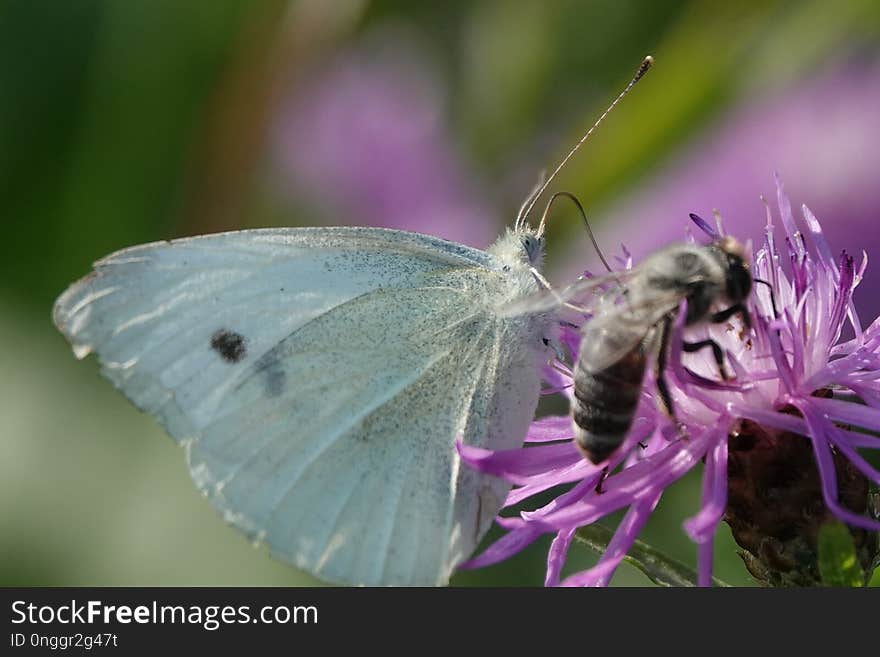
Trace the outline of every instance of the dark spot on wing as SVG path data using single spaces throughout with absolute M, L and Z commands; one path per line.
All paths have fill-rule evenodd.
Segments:
M 275 350 L 271 350 L 265 354 L 257 361 L 256 365 L 257 371 L 263 379 L 266 392 L 270 397 L 278 397 L 283 393 L 286 387 L 286 380 L 287 376 L 276 355 Z
M 245 356 L 247 351 L 244 336 L 234 332 L 224 329 L 220 329 L 213 334 L 211 338 L 211 348 L 215 350 L 223 359 L 229 363 L 236 363 L 242 360 Z

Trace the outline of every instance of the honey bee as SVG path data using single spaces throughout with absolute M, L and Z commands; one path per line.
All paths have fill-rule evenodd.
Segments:
M 751 324 L 745 303 L 751 291 L 753 280 L 740 243 L 728 235 L 707 245 L 675 244 L 655 252 L 627 274 L 618 295 L 603 297 L 582 329 L 581 347 L 573 373 L 574 389 L 571 411 L 575 443 L 592 463 L 603 462 L 619 447 L 632 424 L 649 360 L 653 361 L 659 399 L 664 411 L 672 418 L 676 415 L 665 376 L 671 331 L 680 303 L 687 299 L 686 326 L 692 326 L 704 322 L 721 323 L 738 314 L 747 329 Z M 721 378 L 728 379 L 721 347 L 711 338 L 694 342 L 684 342 L 683 350 L 689 353 L 711 348 Z
M 570 406 L 575 443 L 587 459 L 597 464 L 606 460 L 622 443 L 632 424 L 642 389 L 648 363 L 652 361 L 660 405 L 670 417 L 675 418 L 674 404 L 665 377 L 672 328 L 681 303 L 687 300 L 686 327 L 705 323 L 723 323 L 737 314 L 746 328 L 750 328 L 750 318 L 745 304 L 753 285 L 753 279 L 741 244 L 732 236 L 722 236 L 708 245 L 674 244 L 653 253 L 637 266 L 629 270 L 580 281 L 560 292 L 548 289 L 524 303 L 537 312 L 561 305 L 577 308 L 570 303 L 606 284 L 612 287 L 588 308 L 592 317 L 583 324 L 579 353 L 573 371 L 574 395 Z M 690 353 L 710 348 L 721 379 L 729 379 L 721 347 L 711 338 L 683 344 L 683 351 Z

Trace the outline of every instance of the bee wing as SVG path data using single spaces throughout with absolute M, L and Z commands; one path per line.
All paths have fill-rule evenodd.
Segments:
M 574 305 L 587 312 L 591 312 L 598 304 L 607 302 L 609 298 L 616 299 L 623 293 L 627 285 L 637 274 L 639 269 L 632 269 L 591 278 L 584 278 L 560 290 L 546 288 L 532 294 L 524 296 L 504 306 L 499 314 L 503 317 L 508 317 L 547 312 L 568 305 Z M 594 294 L 603 287 L 607 288 L 600 297 Z
M 656 346 L 655 338 L 657 325 L 666 317 L 674 313 L 682 299 L 680 292 L 673 290 L 654 293 L 631 302 L 628 298 L 606 309 L 600 308 L 594 317 L 584 324 L 578 359 L 583 363 L 589 363 L 590 371 L 600 371 L 616 363 L 630 352 L 641 342 L 646 341 L 646 348 L 650 353 Z

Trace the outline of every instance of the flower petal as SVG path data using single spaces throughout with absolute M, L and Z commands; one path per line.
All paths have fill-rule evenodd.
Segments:
M 690 218 L 698 228 L 715 241 L 721 238 L 720 233 L 700 216 L 694 213 L 689 213 Z
M 647 498 L 638 502 L 631 507 L 617 528 L 613 537 L 599 561 L 594 567 L 570 577 L 563 582 L 561 586 L 607 586 L 614 573 L 622 560 L 626 555 L 641 530 L 656 507 L 662 495 L 663 490 L 659 489 Z
M 791 204 L 784 190 L 784 186 L 778 174 L 774 174 L 777 196 L 777 202 L 785 231 L 788 237 L 792 242 L 799 260 L 805 255 L 805 250 L 801 238 L 801 234 L 797 227 L 791 208 Z
M 575 533 L 576 528 L 559 531 L 554 539 L 548 552 L 547 570 L 544 583 L 546 587 L 556 587 L 559 583 L 561 570 L 564 564 L 570 545 Z
M 812 406 L 811 400 L 798 400 L 796 405 L 803 415 L 810 430 L 809 436 L 811 440 L 819 472 L 824 502 L 830 511 L 846 523 L 855 526 L 874 531 L 880 530 L 880 521 L 875 520 L 853 512 L 840 505 L 838 501 L 838 489 L 836 472 L 829 443 L 826 434 L 821 417 Z
M 572 443 L 540 445 L 535 447 L 494 451 L 467 445 L 457 441 L 456 446 L 463 461 L 478 471 L 501 477 L 513 483 L 525 483 L 528 477 L 544 472 L 549 469 L 564 467 L 580 462 L 583 458 Z
M 727 477 L 728 447 L 727 436 L 722 436 L 715 446 L 707 455 L 703 478 L 702 507 L 698 514 L 684 522 L 684 528 L 686 532 L 694 542 L 700 544 L 711 540 L 726 508 L 727 500 Z
M 703 458 L 711 439 L 723 428 L 725 434 L 730 421 L 726 419 L 722 422 L 687 440 L 678 440 L 660 451 L 604 480 L 602 493 L 593 492 L 581 501 L 535 520 L 551 528 L 558 529 L 588 524 L 612 512 L 653 495 L 657 490 L 662 489 L 681 477 Z M 524 517 L 531 519 L 524 512 Z
M 834 445 L 850 462 L 854 466 L 867 478 L 880 486 L 880 473 L 857 452 L 850 444 L 841 431 L 830 422 L 823 420 L 825 431 L 830 443 Z
M 474 569 L 494 564 L 503 561 L 521 551 L 537 539 L 544 531 L 533 525 L 524 525 L 519 529 L 510 531 L 492 544 L 480 555 L 464 562 L 457 567 L 460 569 Z
M 811 397 L 810 404 L 829 418 L 835 421 L 858 426 L 876 432 L 880 431 L 880 410 L 872 407 L 831 398 Z
M 563 416 L 546 416 L 532 422 L 527 433 L 526 442 L 547 442 L 561 440 L 571 440 L 573 436 L 572 421 L 570 416 L 565 415 Z
M 578 481 L 599 471 L 599 468 L 582 457 L 579 462 L 567 467 L 550 470 L 530 477 L 524 478 L 519 487 L 511 490 L 505 502 L 506 507 L 513 506 L 528 498 L 560 485 Z
M 698 574 L 697 585 L 700 587 L 712 587 L 712 567 L 714 547 L 714 533 L 709 539 L 704 541 L 698 545 Z
M 806 205 L 802 205 L 802 213 L 806 222 L 820 262 L 830 272 L 835 272 L 836 266 L 829 246 L 825 238 L 819 222 L 810 210 Z

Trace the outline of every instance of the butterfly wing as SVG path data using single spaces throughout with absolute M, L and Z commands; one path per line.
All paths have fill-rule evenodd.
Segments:
M 534 366 L 523 353 L 510 353 L 511 337 L 480 308 L 469 304 L 464 290 L 437 287 L 373 292 L 335 308 L 285 339 L 242 379 L 230 405 L 189 447 L 190 463 L 200 488 L 244 531 L 266 541 L 275 554 L 326 579 L 350 583 L 435 584 L 446 582 L 455 564 L 470 554 L 505 498 L 507 486 L 459 466 L 454 439 L 486 447 L 512 447 L 520 442 L 534 409 L 538 383 Z
M 197 237 L 127 248 L 98 262 L 91 274 L 69 288 L 55 303 L 54 320 L 80 358 L 96 350 L 105 375 L 141 409 L 157 416 L 172 436 L 180 441 L 200 431 L 216 413 L 220 401 L 244 371 L 294 330 L 339 304 L 378 287 L 412 286 L 420 276 L 454 267 L 480 266 L 485 253 L 425 236 L 379 229 L 346 228 L 304 229 L 254 230 Z
M 376 229 L 291 229 L 223 234 L 125 250 L 96 264 L 96 272 L 68 290 L 56 303 L 55 320 L 81 357 L 96 350 L 106 375 L 141 408 L 157 416 L 176 439 L 186 442 L 193 479 L 230 521 L 256 539 L 265 540 L 275 554 L 326 579 L 348 583 L 438 584 L 446 582 L 455 564 L 471 552 L 504 499 L 506 485 L 459 466 L 454 440 L 495 448 L 519 445 L 535 407 L 539 382 L 527 325 L 490 314 L 486 300 L 504 292 L 504 279 L 492 269 L 489 254 L 424 236 Z

